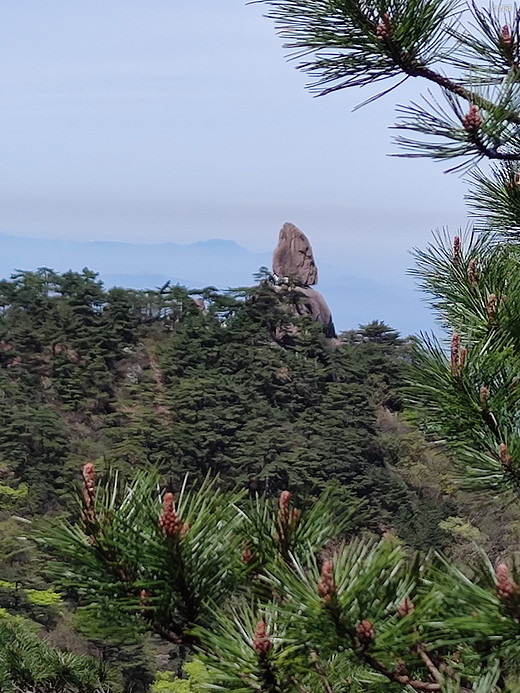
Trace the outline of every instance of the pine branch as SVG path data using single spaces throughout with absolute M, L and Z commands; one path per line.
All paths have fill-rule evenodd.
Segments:
M 371 667 L 383 675 L 392 682 L 398 683 L 404 686 L 409 686 L 419 692 L 434 692 L 443 690 L 441 683 L 425 682 L 416 679 L 412 679 L 408 674 L 400 674 L 394 671 L 389 670 L 386 666 L 375 657 L 367 652 L 363 652 L 362 657 Z M 471 693 L 468 689 L 461 689 L 461 693 Z
M 454 28 L 460 7 L 448 0 L 393 0 L 384 4 L 377 1 L 347 0 L 259 0 L 272 8 L 267 16 L 273 18 L 280 28 L 280 34 L 287 39 L 286 47 L 296 50 L 291 58 L 302 58 L 299 68 L 318 77 L 312 86 L 319 96 L 354 86 L 363 86 L 391 78 L 419 77 L 441 88 L 451 106 L 458 98 L 469 104 L 469 112 L 465 114 L 456 106 L 459 123 L 454 124 L 433 119 L 427 110 L 415 108 L 416 121 L 410 120 L 397 127 L 447 139 L 450 144 L 417 142 L 398 136 L 397 143 L 405 148 L 419 150 L 419 154 L 406 153 L 402 156 L 430 156 L 437 159 L 470 156 L 470 160 L 451 170 L 473 167 L 481 158 L 505 162 L 520 161 L 520 152 L 516 145 L 520 120 L 520 105 L 517 98 L 518 74 L 514 63 L 507 74 L 498 81 L 499 86 L 494 98 L 482 91 L 487 85 L 483 82 L 476 86 L 469 67 L 466 83 L 448 76 L 434 68 L 435 63 L 455 63 L 460 33 Z M 496 61 L 511 60 L 500 29 L 494 25 L 489 30 L 495 32 L 493 49 L 501 55 Z M 483 128 L 470 124 L 475 108 L 482 112 Z M 482 12 L 474 5 L 473 12 L 483 26 Z M 364 103 L 384 95 L 385 90 Z
M 427 47 L 429 40 L 435 45 L 436 32 L 459 36 L 451 26 L 450 21 L 456 13 L 454 4 L 446 3 L 426 2 L 393 7 L 390 2 L 389 12 L 394 28 L 383 36 L 377 31 L 381 24 L 381 16 L 379 7 L 354 0 L 347 2 L 334 1 L 327 3 L 316 0 L 258 0 L 274 8 L 267 16 L 274 19 L 280 27 L 281 36 L 290 40 L 285 47 L 302 51 L 291 58 L 315 54 L 315 63 L 308 61 L 300 64 L 299 68 L 305 71 L 323 73 L 316 86 L 332 81 L 340 80 L 338 84 L 319 90 L 319 96 L 350 87 L 394 76 L 396 68 L 410 77 L 421 77 L 447 91 L 484 110 L 493 110 L 496 104 L 463 84 L 431 68 L 432 56 L 426 61 L 419 58 L 421 42 Z M 374 69 L 379 65 L 380 75 L 371 74 L 371 79 L 360 75 L 348 77 L 356 52 L 364 52 L 364 58 L 368 61 L 374 61 Z M 404 25 L 406 21 L 414 20 L 410 34 L 415 28 L 414 41 L 400 27 L 398 23 L 401 18 Z M 504 116 L 508 122 L 520 124 L 520 114 L 512 110 Z M 321 53 L 333 48 L 343 52 L 320 58 Z M 423 17 L 424 12 L 424 27 L 422 36 L 418 28 Z M 407 16 L 407 11 L 416 12 L 414 17 Z M 437 51 L 437 59 L 442 55 Z
M 497 160 L 510 162 L 511 161 L 520 161 L 520 153 L 514 152 L 507 152 L 499 151 L 498 147 L 503 146 L 503 145 L 492 147 L 487 146 L 481 137 L 476 132 L 471 140 L 480 154 L 491 160 Z
M 335 693 L 334 689 L 327 678 L 326 673 L 322 665 L 316 652 L 311 650 L 310 658 L 314 665 L 314 667 L 323 685 L 325 693 Z
M 444 677 L 434 664 L 423 645 L 418 643 L 415 648 L 420 657 L 425 664 L 432 677 L 436 682 L 442 686 L 444 682 Z
M 434 682 L 427 682 L 410 677 L 408 674 L 401 674 L 395 671 L 389 670 L 386 666 L 370 653 L 364 652 L 363 655 L 364 660 L 373 668 L 391 681 L 405 686 L 409 686 L 414 690 L 420 693 L 428 692 L 432 693 L 443 690 L 444 679 L 440 673 L 430 661 L 427 665 L 428 669 L 431 667 L 432 678 L 439 679 Z M 462 686 L 457 690 L 461 693 L 472 693 L 473 689 Z M 430 659 L 426 656 L 425 662 Z
M 498 233 L 507 240 L 517 239 L 520 233 L 520 172 L 517 165 L 505 161 L 504 165 L 492 165 L 490 173 L 485 173 L 478 168 L 472 173 L 470 181 L 473 185 L 466 197 L 469 203 L 472 216 L 481 222 L 477 224 L 478 231 L 485 231 L 489 229 Z
M 492 111 L 496 108 L 496 104 L 485 98 L 477 92 L 471 90 L 459 83 L 433 70 L 425 65 L 415 64 L 411 60 L 410 63 L 405 62 L 401 67 L 409 76 L 417 77 L 421 77 L 436 84 L 448 92 L 453 94 L 462 98 L 470 104 L 473 104 L 486 111 Z M 504 115 L 504 119 L 511 123 L 520 125 L 520 114 L 513 111 Z M 513 160 L 518 160 L 520 156 L 516 155 Z M 504 158 L 499 156 L 493 156 L 489 158 Z

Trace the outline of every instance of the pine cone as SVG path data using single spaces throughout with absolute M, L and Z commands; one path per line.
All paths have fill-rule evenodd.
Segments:
M 453 253 L 453 261 L 455 265 L 458 265 L 460 260 L 461 254 L 461 240 L 459 236 L 455 236 L 454 238 Z
M 475 132 L 481 127 L 482 123 L 482 119 L 479 114 L 478 109 L 476 105 L 472 104 L 467 115 L 462 118 L 462 123 L 465 129 L 469 132 Z
M 486 305 L 486 309 L 488 316 L 491 321 L 496 318 L 497 310 L 497 298 L 494 293 L 489 295 L 488 300 Z
M 246 564 L 250 562 L 253 558 L 253 553 L 249 547 L 250 546 L 246 546 L 243 550 L 241 554 L 241 558 L 242 562 L 246 563 Z
M 415 606 L 413 602 L 407 596 L 403 601 L 398 607 L 397 611 L 400 617 L 403 618 L 411 613 L 415 610 Z
M 458 373 L 459 367 L 459 360 L 460 338 L 458 333 L 453 333 L 451 343 L 451 374 L 455 377 Z
M 356 627 L 356 633 L 359 640 L 362 645 L 367 645 L 371 643 L 375 640 L 375 632 L 373 628 L 372 623 L 368 620 L 364 620 Z
M 476 267 L 476 259 L 471 259 L 468 265 L 468 279 L 471 285 L 475 288 L 477 287 L 478 283 L 479 276 Z
M 520 173 L 516 173 L 512 174 L 509 180 L 505 181 L 504 186 L 509 193 L 516 195 L 517 190 L 520 185 Z
M 333 575 L 333 567 L 331 561 L 327 560 L 323 562 L 321 570 L 321 576 L 317 584 L 318 595 L 324 599 L 325 603 L 329 603 L 331 599 L 337 592 L 337 590 Z
M 163 511 L 159 518 L 159 525 L 163 533 L 167 537 L 174 537 L 178 535 L 180 530 L 180 519 L 178 514 L 174 509 L 174 498 L 173 494 L 169 492 L 165 494 L 163 501 Z
M 141 615 L 146 618 L 150 613 L 149 609 L 147 608 L 149 604 L 150 593 L 146 589 L 142 589 L 140 593 L 140 597 L 139 601 L 141 608 Z
M 266 625 L 263 620 L 257 623 L 254 633 L 253 638 L 253 647 L 257 653 L 261 655 L 267 653 L 271 648 L 272 643 L 267 633 Z
M 383 15 L 383 16 L 380 22 L 376 28 L 376 35 L 379 41 L 383 41 L 394 33 L 395 28 L 391 20 L 388 12 Z
M 500 460 L 504 468 L 509 468 L 513 459 L 512 458 L 508 451 L 507 447 L 505 443 L 501 443 L 499 446 L 499 452 Z M 505 564 L 500 564 L 503 565 Z
M 513 38 L 509 29 L 508 25 L 504 25 L 501 31 L 500 38 L 500 43 L 505 46 L 510 47 L 513 43 Z
M 86 534 L 89 534 L 89 543 L 92 545 L 94 541 L 93 535 L 95 535 L 98 529 L 98 517 L 94 506 L 95 492 L 95 469 L 93 463 L 90 462 L 85 464 L 82 470 L 83 482 L 83 510 L 82 517 L 85 527 Z
M 89 462 L 84 465 L 82 472 L 84 485 L 83 496 L 85 508 L 89 511 L 92 509 L 94 495 L 95 493 L 95 468 L 93 463 Z
M 498 595 L 501 600 L 507 600 L 512 598 L 518 593 L 519 587 L 515 582 L 513 582 L 509 576 L 509 571 L 508 566 L 504 563 L 500 563 L 497 567 L 496 571 L 497 581 L 496 589 Z
M 279 503 L 279 512 L 280 520 L 285 523 L 289 520 L 289 513 L 290 509 L 291 495 L 288 490 L 283 490 L 280 496 Z

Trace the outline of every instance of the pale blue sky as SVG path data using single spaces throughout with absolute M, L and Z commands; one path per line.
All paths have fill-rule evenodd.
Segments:
M 388 153 L 397 151 L 390 139 L 394 105 L 418 94 L 420 83 L 410 84 L 382 100 L 352 114 L 352 107 L 369 96 L 369 91 L 345 91 L 315 100 L 304 88 L 306 77 L 285 61 L 282 46 L 261 5 L 246 6 L 242 0 L 21 0 L 3 5 L 0 27 L 0 121 L 2 166 L 0 176 L 0 232 L 23 236 L 87 240 L 163 241 L 186 242 L 214 238 L 233 239 L 255 252 L 272 249 L 283 221 L 293 221 L 310 236 L 317 258 L 345 268 L 346 274 L 381 278 L 399 285 L 409 284 L 404 274 L 411 261 L 407 251 L 414 245 L 425 246 L 434 227 L 465 225 L 464 182 L 430 161 L 388 158 Z

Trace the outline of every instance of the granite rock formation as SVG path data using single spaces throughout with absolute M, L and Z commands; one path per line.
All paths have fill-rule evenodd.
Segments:
M 273 258 L 273 271 L 279 291 L 291 292 L 291 304 L 295 312 L 300 316 L 309 316 L 316 322 L 322 325 L 325 336 L 331 339 L 336 337 L 331 311 L 322 295 L 311 286 L 318 283 L 318 274 L 310 242 L 303 232 L 291 223 L 285 223 L 280 232 L 278 244 L 274 251 Z
M 303 286 L 311 286 L 318 283 L 318 276 L 311 245 L 305 234 L 292 223 L 286 222 L 280 231 L 278 244 L 274 251 L 273 258 L 273 272 L 279 278 L 288 277 L 299 280 Z

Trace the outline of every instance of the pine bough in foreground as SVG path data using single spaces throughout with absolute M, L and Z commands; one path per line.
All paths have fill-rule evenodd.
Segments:
M 162 494 L 153 475 L 140 474 L 132 485 L 122 491 L 117 483 L 96 489 L 93 466 L 87 464 L 84 470 L 83 517 L 76 524 L 60 523 L 45 540 L 62 559 L 55 573 L 63 588 L 74 587 L 81 597 L 82 608 L 112 636 L 151 629 L 176 646 L 203 658 L 212 681 L 203 685 L 203 690 L 284 692 L 401 691 L 480 691 L 509 690 L 519 656 L 520 576 L 502 563 L 496 573 L 483 558 L 479 579 L 473 581 L 438 556 L 422 561 L 393 538 L 341 540 L 359 512 L 357 507 L 339 517 L 331 511 L 328 495 L 303 508 L 296 508 L 288 491 L 282 492 L 278 505 L 260 497 L 251 502 L 239 493 L 223 493 L 209 480 L 196 490 L 184 484 L 176 502 L 171 492 Z

